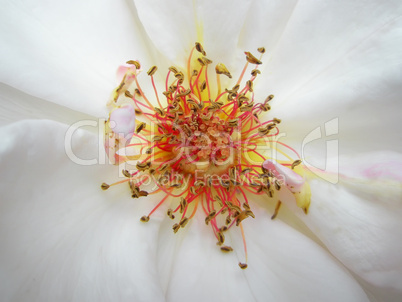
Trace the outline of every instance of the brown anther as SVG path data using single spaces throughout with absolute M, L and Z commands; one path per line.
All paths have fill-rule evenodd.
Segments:
M 134 91 L 136 95 L 140 97 L 141 95 L 141 93 L 139 89 L 137 88 L 136 87 Z
M 221 251 L 225 252 L 229 252 L 233 251 L 233 248 L 229 246 L 223 246 L 219 249 L 221 249 Z
M 270 95 L 266 98 L 265 102 L 267 102 L 271 101 L 274 97 L 274 95 Z
M 200 87 L 201 92 L 205 90 L 207 86 L 206 81 L 203 81 Z
M 184 228 L 188 222 L 190 220 L 186 217 L 183 217 L 180 221 L 179 223 L 182 228 Z
M 198 75 L 198 70 L 194 69 L 192 72 L 192 77 L 194 77 Z
M 146 124 L 143 122 L 141 122 L 136 128 L 136 132 L 137 134 L 146 127 Z
M 265 48 L 263 47 L 261 47 L 257 49 L 259 51 L 257 52 L 264 53 L 265 53 Z
M 244 52 L 246 56 L 246 58 L 249 63 L 256 64 L 261 64 L 263 63 L 259 60 L 253 55 L 249 52 Z
M 180 71 L 174 74 L 174 76 L 178 79 L 183 79 L 184 77 L 184 76 L 183 72 Z M 172 86 L 172 89 L 173 87 L 175 91 L 177 87 Z
M 179 71 L 175 68 L 177 67 L 172 66 L 168 68 L 172 73 L 177 74 L 178 72 Z
M 152 142 L 155 142 L 160 141 L 164 138 L 163 137 L 162 135 L 158 136 L 160 135 L 155 135 L 154 137 L 153 135 Z
M 246 82 L 246 84 L 249 88 L 249 91 L 252 92 L 253 92 L 253 82 L 249 80 Z
M 275 188 L 278 192 L 281 188 L 281 186 L 278 180 L 276 179 L 274 183 L 275 184 Z
M 163 165 L 159 167 L 159 171 L 162 172 L 166 170 L 169 165 L 165 163 L 164 165 L 163 163 Z
M 151 148 L 147 148 L 149 149 L 146 149 L 145 153 L 147 154 L 151 154 L 152 153 L 152 149 Z
M 111 186 L 105 183 L 102 183 L 101 186 L 102 191 L 103 190 L 106 190 Z
M 151 162 L 142 163 L 138 162 L 137 161 L 136 167 L 138 170 L 143 171 L 144 171 L 150 168 L 151 164 Z
M 148 196 L 149 193 L 147 191 L 141 190 L 140 192 L 139 190 L 139 195 L 140 197 L 144 197 Z
M 240 111 L 243 112 L 252 111 L 254 105 L 253 103 L 249 103 L 251 104 L 243 105 L 240 107 Z
M 243 202 L 243 208 L 246 210 L 250 210 L 250 206 L 245 202 L 244 204 Z
M 189 95 L 191 93 L 191 89 L 188 89 L 184 91 L 177 94 L 176 97 L 179 97 Z
M 292 163 L 291 168 L 291 169 L 295 169 L 294 168 L 302 163 L 302 160 L 296 160 Z
M 181 197 L 180 206 L 180 213 L 183 213 L 188 204 L 185 198 Z
M 238 262 L 240 263 L 238 264 L 241 269 L 245 269 L 249 266 L 247 264 L 243 263 Z
M 258 75 L 256 74 L 261 74 L 261 71 L 257 69 L 255 69 L 251 71 L 251 75 L 255 77 Z
M 125 92 L 125 96 L 129 98 L 133 98 L 133 96 L 127 89 Z
M 247 211 L 241 211 L 237 217 L 236 218 L 236 226 L 240 225 L 241 221 L 242 221 L 248 217 L 250 217 L 250 216 L 254 218 L 255 218 L 255 216 L 253 212 L 249 210 L 245 210 Z
M 231 222 L 232 221 L 230 216 L 229 214 L 226 218 L 226 222 L 225 220 L 226 225 L 229 225 Z
M 135 109 L 135 113 L 138 115 L 142 114 L 143 112 L 141 110 L 137 109 Z
M 197 61 L 202 65 L 200 66 L 205 66 L 206 64 L 206 62 L 201 58 L 197 58 Z
M 139 62 L 134 60 L 130 60 L 125 63 L 132 65 L 136 65 L 135 66 L 137 70 L 141 68 L 141 66 Z
M 219 74 L 223 74 L 230 78 L 232 78 L 232 77 L 230 73 L 226 67 L 223 63 L 218 63 L 215 68 L 216 73 Z
M 178 233 L 176 232 L 180 229 L 180 225 L 176 223 L 177 224 L 174 224 L 172 228 L 174 232 L 174 233 Z
M 220 231 L 218 233 L 217 231 L 218 243 L 219 245 L 223 244 L 225 240 L 225 238 L 224 234 Z
M 150 218 L 148 217 L 150 216 L 143 216 L 139 219 L 143 222 L 148 222 Z
M 223 207 L 223 203 L 220 197 L 221 196 L 216 195 L 215 198 L 215 199 L 218 203 L 220 207 Z
M 239 206 L 235 205 L 229 201 L 226 202 L 230 210 L 241 212 L 241 210 Z
M 205 57 L 206 53 L 202 46 L 199 42 L 196 42 L 195 45 L 196 50 L 201 53 L 202 53 Z
M 128 178 L 131 178 L 131 175 L 128 170 L 124 170 L 123 168 L 122 173 L 123 175 Z
M 157 70 L 157 66 L 153 66 L 148 70 L 147 74 L 150 76 L 154 75 Z
M 273 121 L 277 124 L 281 123 L 281 120 L 277 118 L 274 118 Z
M 276 218 L 282 203 L 279 199 L 276 205 L 275 210 L 275 211 L 271 218 L 272 220 Z
M 240 119 L 236 118 L 234 119 L 229 119 L 228 121 L 228 125 L 231 127 L 237 127 L 238 125 L 238 120 Z
M 167 211 L 167 215 L 172 219 L 176 218 L 175 217 L 173 214 L 173 210 L 172 209 L 168 209 Z
M 157 107 L 154 107 L 154 111 L 161 116 L 165 116 L 163 115 L 165 114 L 163 110 Z
M 191 188 L 190 186 L 190 191 L 193 195 L 197 195 L 197 194 L 196 190 L 194 186 L 192 186 Z
M 219 230 L 222 232 L 224 232 L 228 230 L 227 226 L 222 226 Z
M 202 58 L 206 66 L 207 65 L 214 63 L 213 62 L 213 61 L 206 57 L 204 57 Z

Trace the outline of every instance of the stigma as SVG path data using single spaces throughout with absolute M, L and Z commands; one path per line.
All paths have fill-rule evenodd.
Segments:
M 235 80 L 225 65 L 219 61 L 211 71 L 212 60 L 208 58 L 201 44 L 197 42 L 190 52 L 185 71 L 173 66 L 168 69 L 163 87 L 155 85 L 154 76 L 158 69 L 154 65 L 146 72 L 152 85 L 152 91 L 144 91 L 140 83 L 142 67 L 139 61 L 131 60 L 117 70 L 122 82 L 113 92 L 108 105 L 111 114 L 105 124 L 105 148 L 111 162 L 117 165 L 126 165 L 122 172 L 124 179 L 112 184 L 102 183 L 101 188 L 105 191 L 112 186 L 126 183 L 134 199 L 161 192 L 165 195 L 155 206 L 153 210 L 140 218 L 142 222 L 149 222 L 153 214 L 164 202 L 171 205 L 166 214 L 172 221 L 172 231 L 176 233 L 187 226 L 197 212 L 202 212 L 205 218 L 205 224 L 210 227 L 222 252 L 227 253 L 233 251 L 232 247 L 225 244 L 225 232 L 233 228 L 239 228 L 242 235 L 246 261 L 238 263 L 240 268 L 247 269 L 247 250 L 243 224 L 246 220 L 255 218 L 249 198 L 254 195 L 264 195 L 266 200 L 277 204 L 272 219 L 277 217 L 281 204 L 279 190 L 288 190 L 294 197 L 297 204 L 307 214 L 310 203 L 309 187 L 298 167 L 301 162 L 300 157 L 294 149 L 278 141 L 280 119 L 269 116 L 273 95 L 269 94 L 262 102 L 254 94 L 254 82 L 261 72 L 259 68 L 265 49 L 259 48 L 256 55 L 245 51 L 245 64 L 239 77 Z M 284 156 L 281 160 L 265 154 L 258 149 L 264 145 Z M 156 190 L 145 191 L 145 183 L 154 182 Z M 221 87 L 222 77 L 226 77 L 225 82 L 232 81 L 231 87 Z M 162 88 L 162 95 L 157 91 Z

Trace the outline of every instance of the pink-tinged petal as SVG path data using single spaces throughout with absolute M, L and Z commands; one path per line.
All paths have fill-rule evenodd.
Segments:
M 376 301 L 399 301 L 402 296 L 402 259 L 400 251 L 402 250 L 402 181 L 402 172 L 400 168 L 402 163 L 402 153 L 384 151 L 339 158 L 340 175 L 338 184 L 329 183 L 325 178 L 315 176 L 309 180 L 312 196 L 309 215 L 300 215 L 294 205 L 288 204 L 332 253 L 336 257 L 349 269 L 358 276 L 368 292 L 374 296 Z M 328 159 L 328 165 L 331 166 L 330 160 L 338 162 L 338 158 Z
M 125 75 L 128 74 L 128 75 L 130 79 L 133 78 L 130 74 L 132 75 L 136 75 L 140 73 L 143 70 L 141 69 L 137 70 L 134 65 L 130 64 L 122 64 L 124 65 L 120 65 L 117 70 L 117 79 L 119 82 L 122 81 Z M 138 60 L 137 62 L 140 64 Z
M 127 105 L 115 109 L 110 113 L 110 117 L 109 122 L 110 127 L 115 134 L 120 135 L 127 139 L 131 138 L 135 130 L 135 111 L 133 107 L 129 105 Z
M 293 193 L 301 193 L 305 181 L 303 177 L 292 170 L 278 163 L 274 160 L 264 160 L 263 167 L 271 172 L 279 181 L 283 181 L 284 183 L 289 189 Z

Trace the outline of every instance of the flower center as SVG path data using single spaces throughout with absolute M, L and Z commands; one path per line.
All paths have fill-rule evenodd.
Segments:
M 102 190 L 114 185 L 128 182 L 133 199 L 159 192 L 167 194 L 148 215 L 142 217 L 140 221 L 147 222 L 153 213 L 170 197 L 173 207 L 167 211 L 167 215 L 177 222 L 172 225 L 175 233 L 185 226 L 195 214 L 200 204 L 205 216 L 205 223 L 211 226 L 214 234 L 223 252 L 229 252 L 233 249 L 225 244 L 225 232 L 234 226 L 240 226 L 247 261 L 247 253 L 242 222 L 249 217 L 255 217 L 248 199 L 248 194 L 263 195 L 277 204 L 273 219 L 278 213 L 281 203 L 276 192 L 284 187 L 294 195 L 299 206 L 307 212 L 309 201 L 309 192 L 302 176 L 293 171 L 301 162 L 296 151 L 284 144 L 277 141 L 279 119 L 275 118 L 262 121 L 260 116 L 270 110 L 269 102 L 274 98 L 271 94 L 262 102 L 256 102 L 252 85 L 260 72 L 258 67 L 262 62 L 249 52 L 245 52 L 246 64 L 237 82 L 231 88 L 221 89 L 221 76 L 232 77 L 224 64 L 220 63 L 215 66 L 216 80 L 216 88 L 212 87 L 208 78 L 208 68 L 212 62 L 207 56 L 200 43 L 196 43 L 190 54 L 187 65 L 187 77 L 175 67 L 170 67 L 165 80 L 164 102 L 162 102 L 157 91 L 153 76 L 157 70 L 156 66 L 150 68 L 148 74 L 151 78 L 157 107 L 153 106 L 139 84 L 138 77 L 141 67 L 138 61 L 127 61 L 128 65 L 119 69 L 123 74 L 121 83 L 115 91 L 109 104 L 111 111 L 110 116 L 106 124 L 105 146 L 110 159 L 117 164 L 135 162 L 135 168 L 122 170 L 126 179 L 110 185 L 102 184 Z M 271 147 L 284 155 L 285 159 L 278 162 L 260 153 L 258 147 L 262 145 Z M 158 186 L 154 192 L 147 192 L 141 188 L 148 180 L 152 180 Z M 249 65 L 253 65 L 250 78 L 242 81 Z M 258 48 L 261 55 L 265 52 L 265 48 Z M 238 263 L 243 270 L 248 264 Z M 288 151 L 294 153 L 295 159 L 288 155 Z

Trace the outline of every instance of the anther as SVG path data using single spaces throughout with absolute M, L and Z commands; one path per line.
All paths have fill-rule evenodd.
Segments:
M 241 269 L 245 269 L 249 266 L 248 265 L 244 263 L 240 263 L 239 261 L 239 266 Z
M 230 78 L 232 78 L 232 77 L 230 73 L 226 67 L 223 63 L 218 63 L 215 68 L 216 73 L 219 74 L 223 74 Z
M 130 174 L 128 170 L 122 170 L 122 173 L 125 177 L 130 178 L 131 178 L 132 175 Z
M 142 216 L 140 219 L 140 221 L 144 222 L 148 222 L 150 218 L 148 217 L 150 216 Z
M 147 74 L 150 76 L 154 75 L 157 70 L 157 66 L 153 66 L 148 70 Z
M 206 53 L 201 44 L 202 43 L 196 42 L 195 45 L 196 50 L 201 53 L 202 53 L 205 57 Z
M 135 66 L 137 70 L 141 68 L 141 66 L 139 62 L 134 60 L 130 60 L 125 63 L 132 65 L 136 65 Z
M 271 218 L 272 220 L 276 218 L 277 216 L 282 203 L 279 199 L 276 205 L 274 213 Z
M 261 71 L 257 69 L 255 69 L 251 71 L 251 75 L 255 77 L 256 76 L 258 75 L 256 74 L 261 74 Z
M 174 224 L 172 228 L 174 232 L 174 233 L 178 233 L 176 232 L 180 229 L 180 225 L 176 223 L 177 224 Z
M 248 87 L 250 92 L 253 92 L 253 82 L 249 80 L 246 82 L 246 84 Z
M 302 160 L 296 160 L 292 163 L 291 168 L 291 169 L 295 169 L 294 168 L 302 163 Z
M 244 52 L 246 56 L 246 58 L 249 63 L 256 64 L 261 64 L 263 63 L 259 60 L 249 52 Z
M 127 89 L 125 92 L 125 96 L 129 98 L 133 98 L 133 96 Z
M 106 190 L 111 186 L 105 183 L 102 183 L 101 188 L 102 190 Z
M 229 246 L 223 246 L 220 248 L 222 250 L 220 251 L 227 252 L 225 253 L 233 251 L 233 248 Z
M 142 122 L 137 126 L 136 131 L 137 134 L 146 127 L 146 124 L 143 122 Z
M 183 217 L 179 223 L 179 225 L 183 228 L 185 227 L 189 220 L 187 217 Z
M 264 52 L 265 54 L 265 48 L 263 47 L 261 47 L 257 49 L 258 51 L 259 52 L 263 54 Z
M 224 234 L 220 231 L 218 233 L 217 231 L 218 243 L 219 245 L 223 244 L 225 240 L 225 238 Z
M 177 67 L 172 66 L 168 68 L 172 73 L 177 74 L 178 72 L 179 71 L 175 68 Z

